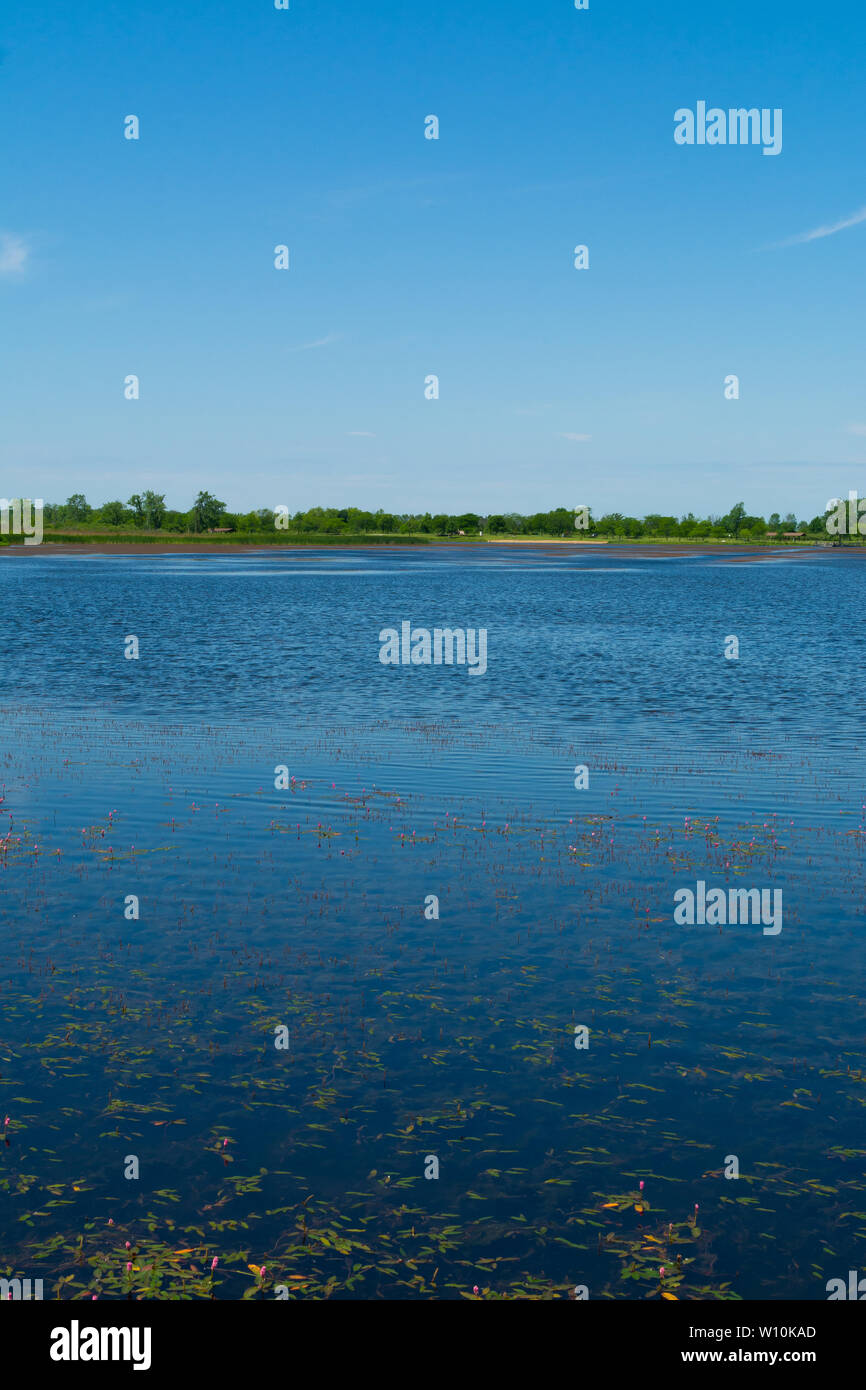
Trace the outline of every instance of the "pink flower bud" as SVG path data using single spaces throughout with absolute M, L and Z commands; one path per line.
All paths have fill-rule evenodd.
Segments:
M 659 1275 L 661 1279 L 663 1279 L 665 1274 L 665 1269 L 662 1265 L 660 1268 L 659 1266 Z
M 214 1256 L 212 1261 L 211 1268 L 212 1274 L 216 1270 L 218 1263 L 218 1257 Z
M 480 1291 L 478 1286 L 473 1286 L 473 1294 L 478 1295 Z

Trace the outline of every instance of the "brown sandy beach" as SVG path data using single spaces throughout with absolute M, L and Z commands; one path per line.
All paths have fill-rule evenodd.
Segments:
M 215 543 L 150 543 L 144 542 L 136 544 L 112 543 L 75 544 L 44 542 L 38 546 L 12 545 L 0 548 L 0 557 L 5 555 L 14 556 L 65 555 L 182 555 L 186 557 L 202 554 L 204 558 L 216 554 L 226 556 L 257 554 L 263 551 L 284 550 L 291 553 L 286 558 L 296 558 L 312 547 L 305 546 L 258 546 L 230 545 Z M 340 550 L 358 548 L 349 546 L 329 546 L 328 549 Z M 318 555 L 307 557 L 311 559 L 323 559 L 327 557 Z M 411 547 L 389 546 L 388 549 L 403 549 Z
M 780 554 L 793 555 L 815 554 L 816 546 L 756 546 L 724 542 L 622 543 L 605 540 L 579 540 L 552 538 L 510 539 L 450 542 L 438 540 L 430 543 L 428 549 L 476 550 L 490 546 L 509 546 L 515 558 L 520 558 L 521 551 L 561 556 L 579 549 L 604 547 L 619 558 L 654 556 L 705 555 L 729 561 L 749 561 Z M 14 545 L 0 547 L 0 558 L 47 555 L 172 555 L 189 557 L 256 555 L 266 551 L 272 559 L 276 551 L 286 559 L 327 560 L 327 555 L 313 555 L 309 553 L 316 546 L 285 543 L 250 545 L 184 541 L 120 543 L 62 543 L 44 542 L 38 546 Z M 328 542 L 327 551 L 361 550 L 372 553 L 381 551 L 379 546 Z M 418 545 L 393 543 L 384 548 L 389 552 L 407 550 L 418 553 Z M 847 547 L 834 553 L 866 554 L 865 548 Z

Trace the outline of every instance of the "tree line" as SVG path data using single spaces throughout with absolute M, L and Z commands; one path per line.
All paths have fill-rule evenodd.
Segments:
M 207 491 L 200 491 L 188 512 L 167 509 L 164 495 L 148 490 L 132 495 L 125 503 L 117 499 L 92 508 L 83 494 L 74 494 L 63 503 L 45 503 L 44 522 L 54 527 L 64 524 L 99 524 L 113 528 L 127 527 L 188 534 L 220 530 L 258 534 L 271 532 L 331 535 L 372 533 L 443 536 L 543 536 L 560 537 L 596 535 L 628 538 L 763 539 L 767 532 L 806 532 L 814 535 L 825 531 L 825 512 L 811 519 L 797 519 L 794 513 L 773 512 L 767 517 L 748 514 L 740 501 L 724 516 L 696 517 L 692 512 L 680 517 L 652 513 L 640 518 L 613 512 L 594 517 L 590 509 L 584 509 L 579 530 L 575 529 L 575 509 L 562 507 L 533 514 L 396 514 L 352 508 L 313 508 L 283 517 L 272 508 L 261 508 L 245 513 L 229 513 L 225 504 Z

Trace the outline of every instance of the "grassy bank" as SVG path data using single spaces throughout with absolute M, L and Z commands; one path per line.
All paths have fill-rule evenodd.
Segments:
M 826 535 L 814 534 L 794 541 L 761 537 L 691 537 L 658 535 L 633 537 L 610 533 L 553 536 L 541 533 L 456 536 L 395 532 L 356 532 L 234 531 L 228 534 L 82 525 L 61 530 L 46 527 L 42 543 L 56 545 L 109 547 L 113 545 L 170 548 L 273 548 L 432 545 L 464 546 L 521 544 L 578 545 L 608 544 L 625 547 L 741 547 L 782 550 L 820 546 L 831 548 L 832 542 Z M 23 536 L 0 536 L 0 546 L 21 546 Z M 863 548 L 863 537 L 841 537 L 843 547 Z
M 234 532 L 225 536 L 206 533 L 174 533 L 160 530 L 149 531 L 120 528 L 113 530 L 83 528 L 79 530 L 56 531 L 49 529 L 44 530 L 43 542 L 52 544 L 99 545 L 123 544 L 189 547 L 197 545 L 234 547 L 239 546 L 280 547 L 348 545 L 426 544 L 430 538 L 398 535 L 286 533 L 260 533 Z M 21 537 L 3 537 L 4 543 L 20 543 Z

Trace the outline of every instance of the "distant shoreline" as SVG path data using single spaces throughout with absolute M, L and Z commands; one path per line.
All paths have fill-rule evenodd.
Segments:
M 552 555 L 579 549 L 602 547 L 624 555 L 712 555 L 722 559 L 745 560 L 780 554 L 813 554 L 818 549 L 847 554 L 866 554 L 866 547 L 831 547 L 826 544 L 768 544 L 728 541 L 625 541 L 605 539 L 585 540 L 567 538 L 487 539 L 428 542 L 431 549 L 473 550 L 500 545 L 546 552 Z M 310 550 L 381 552 L 380 545 L 354 541 L 228 543 L 184 540 L 173 542 L 148 541 L 132 542 L 44 542 L 36 547 L 22 544 L 0 546 L 0 555 L 13 557 L 55 555 L 116 555 L 235 556 L 277 552 L 289 558 L 325 559 L 308 555 Z M 391 541 L 384 550 L 418 550 L 418 542 Z

